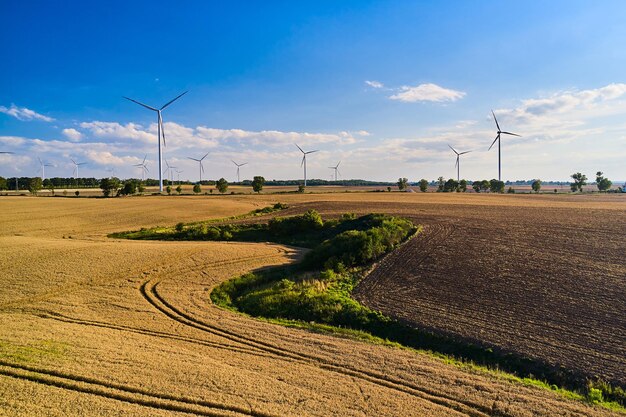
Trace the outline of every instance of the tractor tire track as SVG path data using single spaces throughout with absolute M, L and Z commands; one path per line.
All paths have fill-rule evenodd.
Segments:
M 220 417 L 229 417 L 241 415 L 256 417 L 276 417 L 274 415 L 237 406 L 231 406 L 209 401 L 195 399 L 167 394 L 157 393 L 116 383 L 100 381 L 94 378 L 73 375 L 31 366 L 14 364 L 0 359 L 0 375 L 6 376 L 79 392 L 94 395 L 105 398 L 162 410 L 181 412 L 199 416 Z
M 374 372 L 350 367 L 346 365 L 339 365 L 320 357 L 296 352 L 265 342 L 260 341 L 223 328 L 218 327 L 197 319 L 175 307 L 160 295 L 157 288 L 160 282 L 153 282 L 148 280 L 141 286 L 140 291 L 143 297 L 159 311 L 171 319 L 183 324 L 230 340 L 248 346 L 263 350 L 281 359 L 313 366 L 332 372 L 366 381 L 385 388 L 405 393 L 448 409 L 452 412 L 473 417 L 482 417 L 489 416 L 491 411 L 489 407 L 458 399 L 396 379 Z

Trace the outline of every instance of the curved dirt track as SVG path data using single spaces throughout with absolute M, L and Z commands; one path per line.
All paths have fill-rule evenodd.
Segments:
M 609 411 L 566 400 L 553 393 L 523 386 L 446 364 L 441 360 L 399 349 L 373 345 L 281 327 L 216 308 L 209 300 L 210 289 L 227 278 L 256 268 L 290 262 L 300 256 L 297 251 L 276 245 L 197 242 L 138 242 L 97 239 L 97 232 L 123 230 L 125 224 L 102 225 L 92 218 L 96 232 L 86 229 L 77 239 L 62 239 L 62 225 L 28 225 L 26 236 L 14 236 L 0 232 L 3 247 L 0 298 L 0 414 L 21 415 L 207 415 L 211 416 L 360 415 L 472 415 L 611 415 Z M 26 199 L 32 218 L 36 218 L 37 204 L 54 204 L 53 199 Z M 77 204 L 68 215 L 91 217 Z M 12 224 L 7 230 L 19 230 L 19 225 Z M 188 202 L 181 199 L 180 212 Z M 143 210 L 139 198 L 137 210 Z

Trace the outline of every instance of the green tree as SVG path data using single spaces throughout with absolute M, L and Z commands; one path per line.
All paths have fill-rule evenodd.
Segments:
M 489 182 L 490 184 L 490 191 L 494 193 L 504 193 L 505 187 L 505 183 L 502 181 L 494 179 L 493 179 Z
M 195 184 L 193 187 L 193 191 L 196 195 L 197 194 L 201 193 L 201 188 L 200 184 Z
M 7 180 L 4 177 L 0 177 L 0 190 L 7 190 L 8 188 Z
M 398 187 L 400 191 L 407 189 L 408 185 L 408 179 L 406 178 L 399 178 L 397 184 Z
M 304 193 L 305 191 L 305 186 L 302 184 L 301 183 L 298 187 L 298 188 L 297 192 L 300 193 Z
M 114 176 L 109 178 L 102 178 L 100 182 L 100 187 L 104 196 L 109 198 L 112 194 L 116 194 L 120 187 L 120 180 Z
M 262 191 L 265 181 L 264 177 L 260 176 L 254 176 L 252 183 L 252 187 L 254 192 L 260 193 L 260 191 Z
M 475 192 L 480 193 L 481 191 L 481 181 L 474 181 L 472 184 L 472 188 L 473 188 Z
M 139 181 L 137 185 L 137 192 L 141 194 L 145 191 L 145 187 L 143 182 Z
M 42 179 L 39 177 L 35 177 L 30 179 L 28 187 L 29 192 L 34 195 L 38 195 L 36 194 L 42 189 L 43 185 Z
M 181 195 L 182 191 L 182 186 L 180 185 L 178 185 L 176 189 L 176 192 L 179 194 L 177 195 Z
M 581 192 L 583 191 L 583 186 L 587 184 L 587 176 L 579 172 L 576 173 L 572 174 L 571 177 L 574 181 L 570 184 L 571 190 L 574 192 L 578 191 Z
M 440 176 L 437 181 L 438 185 L 437 191 L 439 192 L 443 192 L 444 190 L 445 181 L 443 177 L 444 176 Z
M 604 177 L 602 172 L 598 171 L 596 174 L 596 181 L 597 187 L 599 191 L 607 191 L 611 188 L 612 184 L 612 183 L 609 179 Z
M 531 186 L 533 191 L 536 193 L 537 193 L 540 191 L 542 184 L 541 180 L 539 179 L 537 179 L 533 181 Z
M 172 189 L 171 185 L 167 185 L 166 188 L 166 193 L 169 195 L 171 195 Z
M 137 184 L 135 180 L 126 180 L 120 192 L 121 195 L 131 195 L 136 193 L 137 189 Z
M 444 183 L 443 192 L 453 192 L 457 191 L 459 184 L 456 180 L 452 179 L 449 179 Z
M 482 180 L 480 183 L 480 187 L 481 191 L 487 191 L 491 189 L 491 182 L 488 180 Z
M 391 192 L 391 188 L 389 185 L 387 188 L 388 193 L 389 192 Z
M 220 193 L 224 193 L 227 192 L 228 187 L 228 183 L 224 178 L 220 178 L 216 183 L 216 187 Z
M 421 179 L 419 183 L 419 187 L 421 192 L 427 192 L 429 183 L 428 182 L 426 179 Z
M 468 184 L 467 180 L 463 179 L 459 182 L 459 186 L 457 190 L 457 191 L 464 192 L 468 191 L 467 190 L 467 186 Z
M 80 191 L 78 190 L 75 191 L 75 196 L 78 197 L 80 195 Z

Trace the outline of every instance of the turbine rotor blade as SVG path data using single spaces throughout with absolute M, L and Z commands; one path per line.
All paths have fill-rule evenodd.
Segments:
M 194 158 L 190 157 L 186 157 L 189 159 L 199 162 L 201 162 L 201 160 L 199 159 Z
M 203 165 L 201 160 L 200 163 L 200 167 L 203 174 L 204 172 L 204 170 Z
M 453 150 L 454 153 L 458 155 L 460 154 L 452 147 L 453 146 L 448 145 L 451 150 Z
M 305 156 L 303 156 L 301 163 L 301 167 L 302 167 L 305 161 Z
M 500 139 L 500 134 L 498 134 L 488 149 L 488 151 L 491 149 L 498 139 Z
M 166 142 L 164 130 L 162 116 L 160 110 L 158 113 L 158 120 L 160 127 L 161 134 L 163 139 L 163 143 L 164 147 L 166 146 Z M 160 141 L 160 138 L 159 139 Z
M 145 163 L 147 157 L 147 153 L 144 157 L 143 162 L 142 160 L 142 164 L 146 164 Z
M 459 162 L 459 157 L 458 155 L 455 163 L 455 168 L 458 166 Z
M 504 132 L 504 131 L 500 133 L 510 135 L 521 137 L 522 136 L 514 133 L 508 132 Z
M 492 109 L 492 114 L 494 118 L 494 120 L 496 124 L 498 131 L 500 131 L 501 130 L 496 117 L 494 112 L 493 111 Z
M 247 162 L 245 163 L 244 163 L 238 166 L 243 166 L 248 164 L 248 162 Z
M 337 169 L 339 165 L 340 165 L 341 161 L 340 160 L 336 166 Z
M 471 150 L 469 151 L 467 151 L 459 153 L 459 155 L 467 154 L 468 153 L 473 152 Z
M 208 156 L 209 152 L 207 152 L 200 160 L 202 161 L 204 159 Z
M 187 93 L 189 91 L 186 91 L 184 92 L 173 99 L 171 100 L 160 108 L 159 110 L 163 110 L 164 109 L 178 99 Z
M 318 150 L 315 150 L 311 151 L 305 152 L 305 154 L 308 154 L 320 151 Z
M 158 111 L 157 109 L 142 103 L 128 97 L 124 96 L 122 97 L 130 101 L 140 105 L 144 107 L 153 111 Z
M 294 144 L 302 153 L 306 153 L 302 150 L 302 148 L 298 146 L 298 145 L 294 143 Z

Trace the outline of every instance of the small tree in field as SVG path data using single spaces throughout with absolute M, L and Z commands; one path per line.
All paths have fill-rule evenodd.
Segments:
M 472 188 L 473 188 L 475 192 L 480 193 L 481 189 L 481 182 L 479 181 L 474 181 L 472 184 Z
M 179 196 L 182 192 L 182 186 L 180 185 L 178 185 L 176 189 L 176 191 L 178 194 Z
M 172 188 L 169 184 L 166 188 L 166 192 L 169 196 L 170 194 L 171 196 Z
M 222 192 L 222 194 L 226 192 L 228 188 L 228 183 L 224 178 L 220 178 L 216 183 L 216 187 L 221 194 Z
M 445 180 L 443 176 L 440 176 L 437 181 L 438 185 L 437 192 L 443 192 L 444 190 Z
M 505 187 L 505 183 L 502 181 L 494 179 L 493 179 L 489 182 L 490 184 L 490 191 L 493 193 L 504 193 Z
M 254 176 L 252 183 L 252 187 L 254 192 L 259 193 L 262 191 L 265 181 L 264 177 L 260 176 Z
M 463 179 L 459 182 L 459 186 L 457 190 L 457 191 L 462 192 L 466 192 L 467 190 L 467 184 L 468 186 L 467 180 Z
M 0 190 L 6 190 L 8 189 L 8 185 L 7 180 L 3 177 L 0 176 Z
M 407 189 L 408 185 L 408 179 L 406 178 L 399 178 L 397 184 L 400 191 Z
M 533 181 L 531 186 L 533 191 L 536 193 L 537 193 L 540 191 L 542 184 L 541 180 L 539 179 L 537 179 Z
M 482 180 L 480 183 L 480 187 L 481 191 L 489 191 L 491 188 L 491 182 L 488 180 Z
M 28 187 L 29 192 L 34 195 L 38 195 L 37 194 L 42 188 L 43 187 L 42 180 L 40 177 L 35 177 L 30 180 Z
M 448 179 L 444 184 L 443 192 L 453 192 L 457 191 L 459 184 L 456 180 L 452 179 Z
M 76 190 L 74 194 L 75 194 L 76 198 L 77 197 L 80 195 L 80 191 L 78 190 Z
M 201 188 L 200 184 L 195 184 L 193 187 L 193 191 L 196 195 L 197 194 L 201 193 Z
M 114 177 L 109 178 L 102 178 L 100 182 L 100 187 L 105 197 L 109 197 L 112 194 L 117 192 L 120 186 L 120 182 L 118 178 Z
M 607 191 L 611 188 L 612 184 L 612 183 L 609 179 L 604 177 L 602 172 L 598 171 L 596 175 L 596 181 L 597 187 L 599 191 Z
M 421 192 L 427 192 L 429 183 L 428 182 L 426 179 L 421 179 L 419 183 L 419 188 Z
M 574 181 L 570 185 L 572 191 L 575 192 L 577 191 L 582 192 L 583 190 L 583 186 L 587 184 L 587 176 L 579 172 L 576 173 L 572 174 L 571 177 Z

